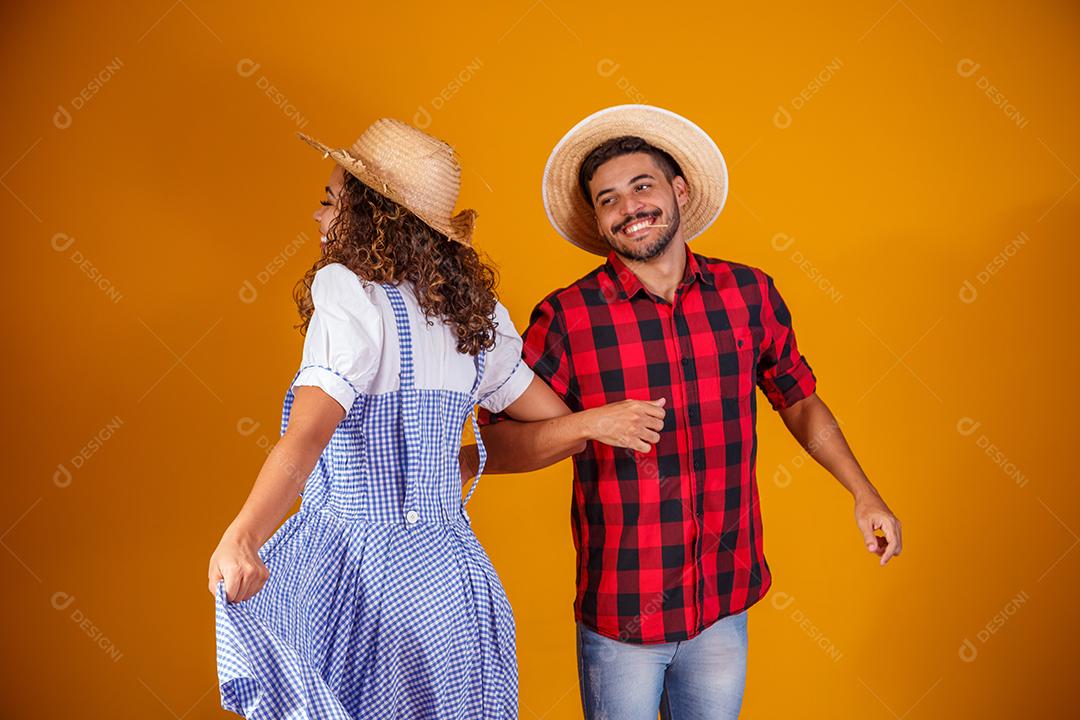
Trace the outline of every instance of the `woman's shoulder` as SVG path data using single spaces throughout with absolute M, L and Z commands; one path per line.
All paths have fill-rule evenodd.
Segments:
M 364 280 L 352 270 L 342 263 L 329 263 L 316 271 L 311 288 L 313 302 L 317 304 L 337 303 L 344 302 L 378 304 L 377 284 Z

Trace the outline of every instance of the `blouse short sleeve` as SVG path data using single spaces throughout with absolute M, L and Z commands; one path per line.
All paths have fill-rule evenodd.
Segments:
M 309 323 L 303 350 L 301 368 L 292 386 L 318 386 L 338 402 L 348 414 L 357 394 L 367 391 L 376 372 L 383 338 L 382 317 L 379 309 L 365 291 L 357 275 L 339 262 L 322 267 L 316 272 L 311 289 L 314 310 Z
M 479 404 L 492 413 L 500 412 L 522 395 L 531 382 L 534 374 L 530 367 L 522 360 L 522 341 L 504 305 L 498 301 L 495 312 L 496 331 L 495 346 L 486 353 L 484 373 L 478 390 Z

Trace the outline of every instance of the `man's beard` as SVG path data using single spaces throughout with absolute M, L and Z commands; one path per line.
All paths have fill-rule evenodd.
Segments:
M 672 214 L 667 228 L 662 228 L 663 232 L 657 239 L 650 244 L 638 247 L 631 244 L 624 245 L 620 238 L 618 242 L 613 242 L 611 238 L 607 238 L 607 242 L 620 257 L 635 261 L 648 261 L 662 254 L 671 242 L 681 223 L 681 216 L 678 204 L 674 202 Z M 662 213 L 658 219 L 664 218 Z

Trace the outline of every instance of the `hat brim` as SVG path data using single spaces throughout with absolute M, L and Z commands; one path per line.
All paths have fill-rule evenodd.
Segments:
M 681 211 L 684 240 L 688 241 L 705 231 L 717 218 L 726 201 L 728 190 L 728 171 L 723 155 L 711 137 L 691 121 L 673 112 L 650 105 L 626 104 L 603 109 L 585 118 L 563 136 L 552 151 L 545 167 L 542 183 L 543 204 L 549 220 L 559 234 L 575 246 L 605 257 L 611 249 L 598 230 L 593 207 L 581 194 L 578 181 L 579 170 L 586 156 L 599 145 L 610 139 L 627 135 L 637 136 L 670 154 L 680 166 L 688 186 L 689 200 Z
M 345 149 L 331 147 L 303 133 L 297 132 L 300 139 L 333 160 L 348 172 L 373 190 L 404 207 L 434 229 L 455 241 L 470 245 L 478 212 L 470 209 L 463 210 L 451 218 L 449 223 L 433 218 L 410 207 L 402 193 L 378 174 L 375 170 Z

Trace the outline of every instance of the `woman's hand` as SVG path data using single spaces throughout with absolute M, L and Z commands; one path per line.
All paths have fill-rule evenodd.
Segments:
M 216 595 L 216 584 L 223 579 L 227 601 L 236 602 L 248 599 L 259 591 L 269 576 L 269 572 L 256 551 L 275 531 L 301 491 L 338 424 L 345 415 L 344 407 L 319 387 L 299 385 L 294 392 L 294 399 L 287 429 L 267 458 L 243 507 L 225 532 L 210 560 L 208 579 L 210 592 Z
M 643 401 L 639 400 L 623 400 L 581 412 L 589 416 L 587 431 L 591 438 L 615 447 L 630 448 L 638 452 L 648 453 L 660 438 L 659 431 L 663 428 L 665 412 L 664 407 L 666 399 L 662 397 L 656 400 Z
M 209 572 L 209 591 L 216 596 L 216 584 L 224 579 L 226 598 L 230 602 L 238 602 L 249 599 L 259 591 L 269 577 L 269 570 L 258 555 L 254 544 L 246 540 L 234 537 L 227 533 L 222 539 L 210 559 Z

